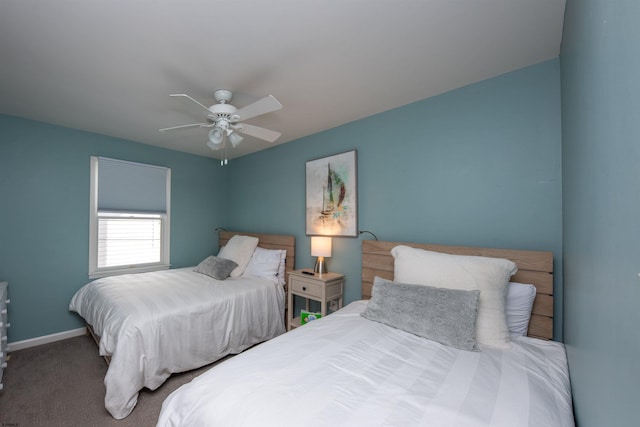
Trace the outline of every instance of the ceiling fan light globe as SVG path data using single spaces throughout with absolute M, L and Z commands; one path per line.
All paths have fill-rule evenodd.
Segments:
M 208 135 L 209 141 L 215 144 L 217 144 L 221 143 L 223 138 L 223 134 L 222 130 L 216 127 L 215 127 L 209 131 Z
M 243 141 L 244 138 L 237 133 L 235 132 L 234 132 L 230 134 L 229 135 L 228 137 L 231 144 L 234 148 Z
M 217 151 L 221 149 L 222 147 L 222 143 L 217 144 L 210 142 L 212 141 L 207 141 L 206 145 L 212 150 Z
M 222 148 L 223 138 L 223 132 L 217 127 L 210 130 L 208 134 L 209 141 L 207 143 L 208 147 L 213 150 L 218 150 Z

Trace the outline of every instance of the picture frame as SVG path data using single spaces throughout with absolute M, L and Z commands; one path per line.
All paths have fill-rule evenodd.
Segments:
M 357 180 L 357 154 L 356 149 L 330 156 L 306 162 L 306 235 L 313 236 L 333 236 L 358 237 Z

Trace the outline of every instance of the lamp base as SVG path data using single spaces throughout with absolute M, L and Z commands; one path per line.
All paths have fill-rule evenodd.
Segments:
M 323 274 L 328 273 L 328 270 L 327 265 L 323 256 L 319 256 L 318 258 L 317 256 L 316 262 L 314 268 L 314 272 L 319 274 Z

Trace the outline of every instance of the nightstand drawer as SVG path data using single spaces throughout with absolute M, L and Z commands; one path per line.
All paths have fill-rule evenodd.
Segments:
M 299 278 L 292 278 L 291 283 L 291 290 L 299 295 L 303 295 L 311 297 L 320 298 L 322 297 L 322 286 L 324 285 L 315 282 L 309 281 L 304 280 Z

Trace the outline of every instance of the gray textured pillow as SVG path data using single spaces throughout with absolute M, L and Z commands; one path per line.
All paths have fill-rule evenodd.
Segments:
M 415 285 L 398 283 L 375 277 L 372 293 L 372 297 L 361 316 L 449 346 L 464 350 L 477 351 L 475 332 L 478 300 L 480 294 L 480 290 L 466 290 L 439 288 L 423 285 Z
M 214 256 L 210 256 L 202 261 L 193 271 L 204 274 L 219 280 L 225 280 L 237 266 L 236 262 L 226 259 Z

